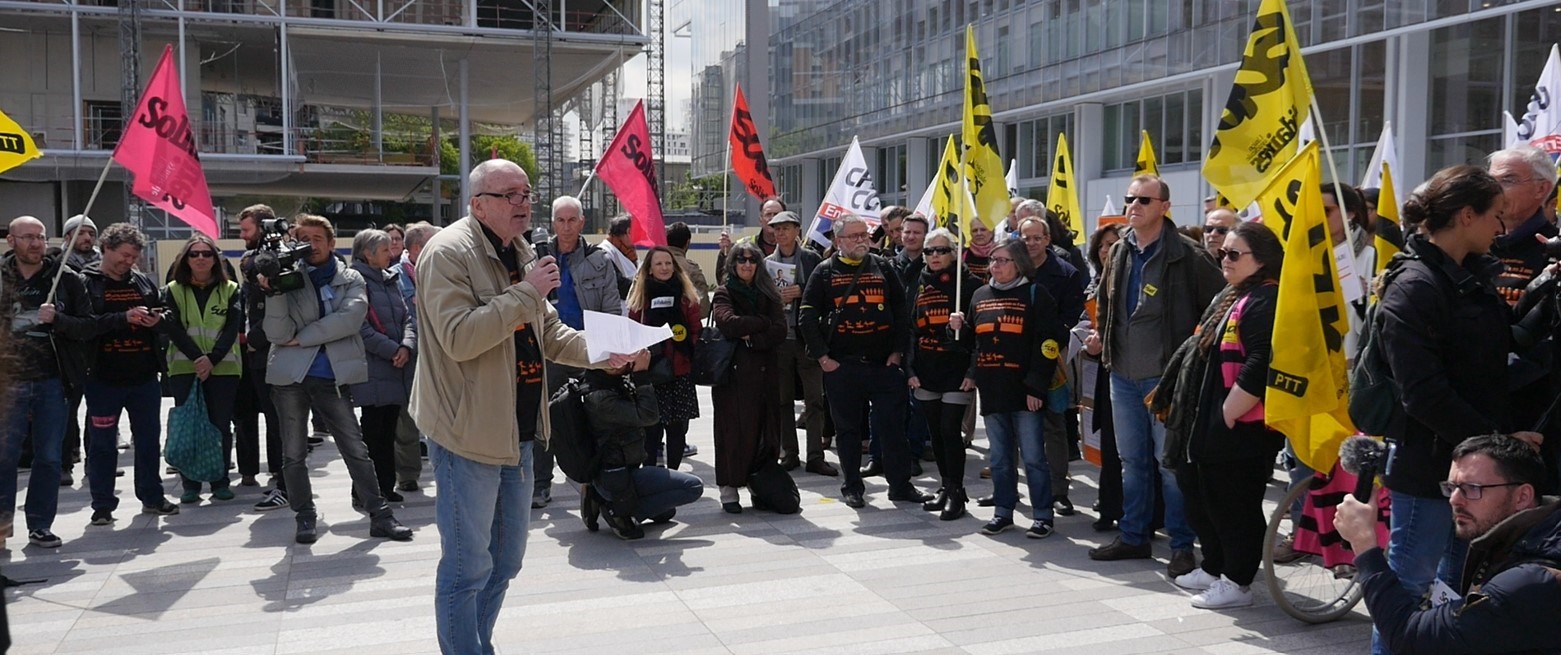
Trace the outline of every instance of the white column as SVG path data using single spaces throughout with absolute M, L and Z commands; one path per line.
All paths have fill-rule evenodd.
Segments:
M 469 180 L 466 170 L 471 160 L 470 145 L 471 139 L 469 117 L 469 60 L 464 58 L 459 61 L 459 144 L 460 160 L 456 168 L 457 173 L 460 177 L 459 213 L 463 215 L 469 206 L 470 193 Z
M 1430 32 L 1416 31 L 1398 37 L 1397 83 L 1389 87 L 1395 111 L 1391 113 L 1399 148 L 1399 160 L 1404 170 L 1394 172 L 1395 189 L 1401 202 L 1409 196 L 1409 191 L 1430 175 L 1426 163 L 1429 130 L 1425 105 L 1425 89 L 1430 88 Z
M 801 169 L 801 196 L 793 202 L 792 209 L 804 216 L 803 223 L 808 223 L 822 201 L 823 191 L 820 171 L 822 164 L 821 160 L 814 158 L 806 158 L 799 162 Z
M 909 137 L 906 143 L 906 155 L 907 159 L 905 184 L 906 188 L 906 205 L 913 208 L 933 179 L 933 171 L 929 170 L 929 166 L 927 152 L 930 139 L 926 137 Z

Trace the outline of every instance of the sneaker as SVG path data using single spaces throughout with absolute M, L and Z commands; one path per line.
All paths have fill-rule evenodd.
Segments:
M 30 544 L 44 548 L 58 548 L 63 544 L 62 540 L 47 528 L 31 530 L 28 534 Z
M 608 524 L 615 536 L 622 540 L 638 540 L 645 536 L 644 532 L 638 521 L 631 518 L 613 517 L 608 520 Z
M 547 507 L 551 501 L 551 494 L 550 489 L 543 489 L 535 491 L 531 505 L 532 509 L 541 509 Z
M 1205 609 L 1221 609 L 1245 607 L 1253 606 L 1254 601 L 1250 587 L 1242 587 L 1222 577 L 1212 583 L 1208 589 L 1194 596 L 1191 600 L 1191 605 L 1196 608 Z
M 1092 549 L 1088 553 L 1091 559 L 1099 561 L 1112 561 L 1132 559 L 1151 559 L 1151 546 L 1148 542 L 1138 545 L 1131 545 L 1124 543 L 1119 536 L 1108 545 Z
M 212 491 L 212 499 L 218 501 L 230 501 L 235 498 L 235 494 L 230 487 L 222 487 Z
M 392 514 L 371 520 L 370 537 L 386 538 L 397 541 L 410 541 L 413 537 L 413 530 L 403 525 Z
M 1052 535 L 1054 530 L 1052 521 L 1046 520 L 1037 520 L 1030 529 L 1026 531 L 1025 536 L 1032 539 L 1043 539 Z
M 296 525 L 295 542 L 302 544 L 311 544 L 316 542 L 318 537 L 317 528 L 317 516 L 310 514 L 299 514 L 296 518 Z
M 420 491 L 420 486 L 418 482 L 414 480 L 409 480 L 405 481 L 397 482 L 396 489 L 397 491 L 408 492 L 416 492 Z
M 163 500 L 160 505 L 151 505 L 143 506 L 142 511 L 143 514 L 151 514 L 165 516 L 175 515 L 179 514 L 179 507 L 170 502 Z
M 1195 569 L 1191 572 L 1171 579 L 1173 583 L 1180 588 L 1197 591 L 1201 591 L 1208 590 L 1219 578 L 1210 574 L 1200 567 Z
M 1174 550 L 1168 564 L 1167 571 L 1169 577 L 1173 579 L 1192 572 L 1197 566 L 1195 557 L 1191 548 Z
M 102 509 L 93 511 L 91 516 L 90 525 L 97 526 L 106 526 L 111 524 L 115 521 L 110 510 Z
M 286 493 L 278 489 L 272 489 L 266 493 L 262 500 L 254 505 L 255 511 L 267 511 L 287 507 L 289 505 Z
M 1006 517 L 996 516 L 981 528 L 981 533 L 987 535 L 997 535 L 1013 527 L 1014 523 L 1011 517 Z
M 700 453 L 696 445 L 690 444 L 685 444 L 683 455 L 685 458 L 694 456 Z
M 195 504 L 200 502 L 200 495 L 199 491 L 194 491 L 188 490 L 183 492 L 180 498 L 180 504 Z

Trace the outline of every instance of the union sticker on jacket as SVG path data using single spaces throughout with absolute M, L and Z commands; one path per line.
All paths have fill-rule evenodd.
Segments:
M 652 298 L 650 305 L 651 309 L 658 309 L 671 308 L 675 306 L 676 300 L 673 296 L 663 296 L 661 297 Z
M 1434 579 L 1429 591 L 1429 600 L 1432 607 L 1439 607 L 1447 603 L 1462 598 L 1459 594 L 1448 585 L 1439 579 Z

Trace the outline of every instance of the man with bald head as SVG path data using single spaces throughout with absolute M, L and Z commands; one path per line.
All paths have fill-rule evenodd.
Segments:
M 1203 244 L 1207 252 L 1218 259 L 1217 251 L 1222 248 L 1226 237 L 1230 231 L 1240 220 L 1237 214 L 1232 210 L 1221 207 L 1216 207 L 1206 213 L 1203 229 Z
M 17 487 L 17 468 L 22 444 L 30 437 L 33 444 L 33 460 L 25 510 L 30 545 L 54 549 L 63 542 L 52 533 L 62 472 L 62 448 L 67 408 L 64 381 L 67 377 L 79 383 L 85 365 L 76 357 L 84 347 L 70 342 L 91 338 L 91 321 L 85 314 L 89 306 L 80 277 L 68 268 L 61 273 L 57 298 L 50 298 L 50 288 L 62 265 L 59 255 L 47 255 L 45 224 L 32 216 L 22 216 L 11 221 L 6 239 L 11 249 L 0 261 L 0 309 L 11 330 L 12 381 L 5 440 L 0 446 L 0 543 L 12 533 Z

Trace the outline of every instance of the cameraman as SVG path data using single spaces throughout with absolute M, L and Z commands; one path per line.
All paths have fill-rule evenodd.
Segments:
M 264 330 L 272 342 L 266 376 L 282 426 L 283 472 L 289 491 L 289 504 L 296 513 L 296 542 L 307 545 L 317 540 L 317 513 L 307 467 L 309 411 L 324 419 L 346 464 L 358 500 L 371 517 L 370 536 L 403 541 L 412 539 L 413 531 L 398 522 L 382 495 L 345 387 L 368 380 L 366 356 L 359 330 L 368 312 L 364 279 L 334 255 L 335 232 L 328 218 L 304 214 L 296 220 L 296 235 L 311 248 L 287 275 L 301 274 L 301 287 L 280 294 L 265 305 Z M 265 290 L 282 283 L 258 273 L 257 281 Z
M 286 484 L 282 472 L 282 458 L 281 435 L 275 406 L 271 398 L 271 386 L 265 382 L 270 344 L 263 327 L 267 296 L 256 280 L 255 258 L 266 239 L 265 226 L 276 219 L 274 211 L 268 205 L 258 204 L 246 208 L 239 214 L 239 233 L 247 248 L 240 261 L 242 276 L 241 294 L 244 299 L 247 328 L 241 339 L 243 371 L 235 416 L 237 461 L 241 477 L 241 486 L 256 486 L 259 469 L 259 452 L 258 417 L 264 416 L 266 431 L 265 453 L 268 471 L 275 485 L 255 506 L 255 510 L 266 511 L 287 506 Z

